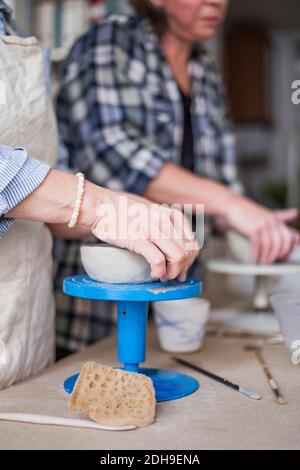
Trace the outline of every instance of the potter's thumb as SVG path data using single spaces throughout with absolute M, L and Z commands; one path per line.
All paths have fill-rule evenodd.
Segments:
M 297 208 L 293 208 L 291 209 L 290 209 L 278 211 L 275 212 L 277 219 L 281 221 L 282 222 L 289 222 L 293 221 L 298 218 L 299 214 L 299 210 Z

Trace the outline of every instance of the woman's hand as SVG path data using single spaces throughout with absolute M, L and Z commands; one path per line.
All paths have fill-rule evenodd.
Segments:
M 267 209 L 243 197 L 238 196 L 234 198 L 232 203 L 227 207 L 225 219 L 226 225 L 242 234 L 251 240 L 256 261 L 261 264 L 271 264 L 277 261 L 287 259 L 296 246 L 300 243 L 300 234 L 294 229 L 287 226 L 286 223 L 293 221 L 297 218 L 299 214 L 297 209 L 291 209 L 275 212 Z
M 87 182 L 86 201 L 89 205 L 88 214 L 88 221 L 92 234 L 101 240 L 127 249 L 143 256 L 150 263 L 152 277 L 165 281 L 177 278 L 181 281 L 185 281 L 188 269 L 198 256 L 199 250 L 197 241 L 188 221 L 180 211 L 156 204 L 138 196 L 125 193 L 119 193 L 96 187 Z M 89 187 L 94 192 L 92 206 L 88 201 Z M 80 223 L 87 224 L 86 220 Z M 83 212 L 86 206 L 83 205 Z
M 73 212 L 78 184 L 77 176 L 55 170 L 51 170 L 45 180 L 38 188 L 5 216 L 26 220 L 38 221 L 48 224 L 53 232 L 67 238 L 80 238 L 94 235 L 99 239 L 120 247 L 126 248 L 145 257 L 151 267 L 153 277 L 163 280 L 169 280 L 177 278 L 181 281 L 185 280 L 187 271 L 197 256 L 199 251 L 197 242 L 188 222 L 181 212 L 151 203 L 145 199 L 132 195 L 108 190 L 86 181 L 84 195 L 77 225 L 71 229 L 66 226 Z

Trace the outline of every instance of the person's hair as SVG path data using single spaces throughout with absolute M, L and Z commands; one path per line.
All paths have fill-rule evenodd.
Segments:
M 149 20 L 152 24 L 156 30 L 159 35 L 162 35 L 167 29 L 168 22 L 166 14 L 162 8 L 157 7 L 149 0 L 128 0 L 138 15 Z

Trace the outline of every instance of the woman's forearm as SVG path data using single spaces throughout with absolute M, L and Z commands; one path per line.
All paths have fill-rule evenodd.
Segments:
M 74 208 L 78 184 L 78 180 L 76 176 L 55 170 L 51 170 L 39 188 L 31 194 L 6 215 L 6 217 L 42 222 L 49 224 L 63 224 L 67 230 L 67 225 L 71 218 Z M 78 227 L 73 228 L 73 238 L 76 238 L 76 234 L 81 236 L 90 234 L 95 201 L 97 198 L 97 203 L 101 203 L 101 196 L 105 190 L 86 181 L 85 186 L 85 190 L 78 222 Z
M 171 163 L 166 163 L 155 179 L 148 185 L 145 196 L 159 203 L 164 202 L 171 204 L 185 204 L 192 203 L 194 212 L 197 204 L 204 204 L 205 213 L 220 218 L 224 228 L 236 230 L 251 240 L 253 252 L 253 258 L 258 262 L 264 264 L 270 264 L 278 260 L 285 260 L 299 243 L 300 239 L 300 234 L 286 226 L 286 222 L 294 220 L 298 215 L 298 210 L 286 211 L 279 215 L 242 196 L 235 194 L 224 186 L 208 179 L 199 177 Z
M 86 225 L 81 225 L 77 224 L 74 228 L 70 228 L 65 224 L 48 224 L 48 226 L 54 236 L 58 238 L 70 240 L 74 240 L 86 238 L 91 237 L 92 240 L 96 237 L 92 236 L 90 227 L 84 226 Z
M 73 238 L 77 236 L 93 235 L 98 239 L 129 250 L 141 255 L 146 259 L 150 266 L 152 278 L 166 281 L 177 278 L 183 282 L 186 278 L 188 269 L 197 257 L 199 252 L 198 243 L 189 226 L 186 219 L 177 215 L 175 231 L 174 210 L 169 210 L 138 197 L 105 189 L 86 181 L 77 227 L 71 231 Z M 43 222 L 52 225 L 54 230 L 66 233 L 66 227 L 72 216 L 76 202 L 76 197 L 78 190 L 78 177 L 52 169 L 41 185 L 5 216 L 8 217 Z M 164 238 L 166 234 L 162 229 L 162 219 L 170 231 L 169 239 Z
M 183 204 L 193 204 L 194 211 L 196 204 L 204 204 L 206 214 L 214 216 L 224 216 L 226 209 L 237 197 L 233 192 L 221 184 L 205 178 L 197 176 L 190 172 L 172 163 L 166 163 L 161 170 L 155 179 L 149 184 L 144 196 L 158 203 L 166 203 L 171 205 L 176 203 Z

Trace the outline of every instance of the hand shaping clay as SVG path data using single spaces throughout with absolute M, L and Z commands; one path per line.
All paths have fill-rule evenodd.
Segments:
M 81 257 L 84 268 L 90 278 L 105 283 L 141 283 L 152 282 L 156 279 L 151 278 L 151 270 L 149 264 L 143 256 L 136 254 L 125 249 L 111 246 L 111 245 L 99 243 L 99 244 L 81 246 Z

